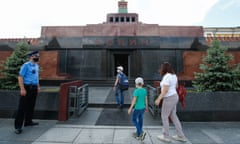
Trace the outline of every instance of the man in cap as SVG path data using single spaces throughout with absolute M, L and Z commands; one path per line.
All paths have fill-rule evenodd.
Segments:
M 124 90 L 123 92 L 120 88 L 120 85 L 119 85 L 121 77 L 124 77 L 122 76 L 126 74 L 123 73 L 123 68 L 122 66 L 118 66 L 117 69 L 117 74 L 116 79 L 114 84 L 115 96 L 118 107 L 117 105 L 118 108 L 123 108 L 124 104 Z M 120 93 L 120 97 L 119 99 L 119 95 Z
M 22 133 L 22 126 L 31 126 L 38 125 L 38 123 L 32 121 L 35 104 L 37 95 L 40 89 L 39 80 L 39 67 L 38 63 L 39 59 L 39 55 L 38 51 L 34 51 L 28 54 L 29 58 L 29 61 L 24 63 L 21 67 L 20 71 L 19 72 L 18 81 L 20 89 L 20 96 L 18 108 L 14 124 L 15 129 L 15 133 L 18 134 Z

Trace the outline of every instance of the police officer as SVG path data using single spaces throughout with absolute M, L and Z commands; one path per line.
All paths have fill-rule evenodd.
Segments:
M 15 128 L 15 133 L 18 134 L 22 133 L 22 128 L 24 122 L 24 126 L 31 126 L 38 125 L 38 123 L 32 121 L 33 114 L 36 100 L 37 93 L 38 93 L 40 89 L 39 80 L 39 66 L 37 63 L 39 60 L 39 55 L 38 51 L 34 51 L 28 54 L 29 58 L 29 61 L 23 64 L 19 72 L 18 81 L 20 89 L 20 96 L 18 108 L 14 124 Z

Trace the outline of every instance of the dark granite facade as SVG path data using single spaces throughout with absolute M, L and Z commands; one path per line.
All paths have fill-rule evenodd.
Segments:
M 89 80 L 98 80 L 115 79 L 115 70 L 118 65 L 122 65 L 124 68 L 124 72 L 128 75 L 130 79 L 139 76 L 141 76 L 148 80 L 156 80 L 160 79 L 158 70 L 160 64 L 166 61 L 170 62 L 174 66 L 176 73 L 181 72 L 183 68 L 182 59 L 182 52 L 189 50 L 197 50 L 197 47 L 202 47 L 205 45 L 204 38 L 198 38 L 196 44 L 196 38 L 190 37 L 124 37 L 86 37 L 64 38 L 43 39 L 47 44 L 45 48 L 50 51 L 53 50 L 58 50 L 60 55 L 59 68 L 61 73 L 67 73 L 70 77 L 76 79 Z M 195 46 L 193 49 L 192 44 L 193 46 L 195 41 Z

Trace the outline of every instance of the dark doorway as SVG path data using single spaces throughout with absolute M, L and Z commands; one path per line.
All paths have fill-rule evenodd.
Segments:
M 114 63 L 115 71 L 114 75 L 116 75 L 117 71 L 116 73 L 116 67 L 118 66 L 122 66 L 124 70 L 124 72 L 128 77 L 129 72 L 128 74 L 129 60 L 129 54 L 114 54 Z

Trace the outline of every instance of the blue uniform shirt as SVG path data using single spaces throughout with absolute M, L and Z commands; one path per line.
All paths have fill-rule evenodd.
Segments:
M 19 75 L 23 77 L 23 83 L 26 84 L 38 85 L 39 83 L 39 68 L 38 64 L 34 63 L 33 63 L 31 61 L 24 63 L 21 67 L 20 72 L 19 70 Z

